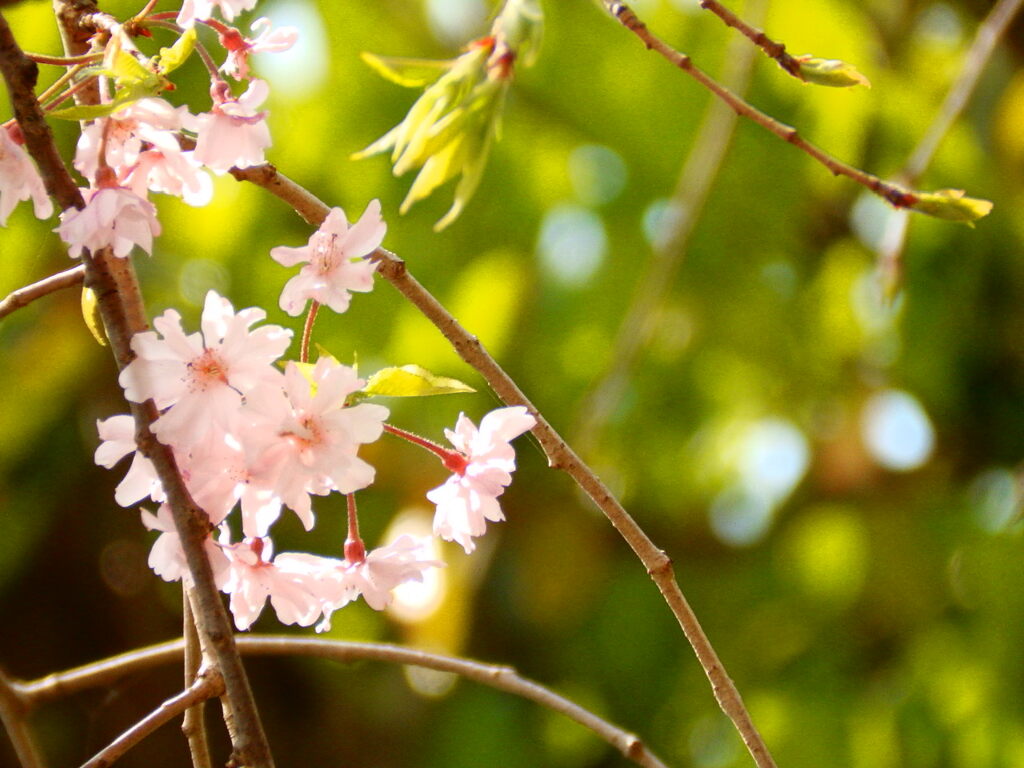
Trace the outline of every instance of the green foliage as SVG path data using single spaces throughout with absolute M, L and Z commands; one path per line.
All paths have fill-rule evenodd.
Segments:
M 677 273 L 646 317 L 638 361 L 604 427 L 584 454 L 674 562 L 685 593 L 785 768 L 1015 768 L 1024 763 L 1024 710 L 1016 679 L 1024 633 L 1024 579 L 1018 470 L 1024 451 L 1024 72 L 1018 45 L 998 54 L 920 184 L 928 189 L 963 188 L 996 204 L 975 229 L 924 216 L 911 217 L 901 292 L 888 304 L 878 297 L 875 248 L 897 212 L 753 125 L 741 123 Z M 651 242 L 674 214 L 670 201 L 710 98 L 589 3 L 547 2 L 544 47 L 533 68 L 516 73 L 497 142 L 470 207 L 440 235 L 430 228 L 449 206 L 435 196 L 398 215 L 406 189 L 387 164 L 347 159 L 407 114 L 409 95 L 367 69 L 359 50 L 451 60 L 465 41 L 487 33 L 486 21 L 448 38 L 432 33 L 424 4 L 323 2 L 301 5 L 321 21 L 330 75 L 299 91 L 310 62 L 281 74 L 256 57 L 270 81 L 271 162 L 329 203 L 353 212 L 380 197 L 389 231 L 384 243 L 499 359 L 559 431 L 573 442 L 594 418 L 586 397 L 615 358 L 615 341 L 638 283 L 655 262 Z M 516 480 L 502 498 L 507 522 L 495 524 L 472 557 L 446 550 L 449 601 L 430 618 L 431 632 L 352 606 L 336 614 L 332 634 L 341 638 L 438 641 L 443 649 L 513 666 L 587 703 L 643 738 L 673 766 L 740 768 L 751 762 L 719 713 L 690 649 L 629 549 L 528 439 L 522 440 Z M 6 388 L 0 420 L 0 509 L 8 527 L 0 542 L 0 660 L 9 674 L 34 677 L 180 632 L 180 598 L 146 571 L 151 535 L 111 499 L 126 466 L 110 471 L 92 465 L 96 419 L 124 412 L 113 364 L 84 328 L 77 291 L 37 301 L 0 322 Z M 436 694 L 411 686 L 400 669 L 261 660 L 251 667 L 280 764 L 378 766 L 520 765 L 591 768 L 626 764 L 593 739 L 565 733 L 545 715 L 464 682 Z M 822 51 L 865 66 L 874 88 L 808 89 L 757 58 L 748 99 L 839 157 L 888 179 L 901 167 L 942 103 L 986 4 L 774 0 L 764 29 L 792 49 Z M 177 306 L 193 329 L 209 287 L 229 295 L 236 307 L 265 306 L 271 321 L 302 331 L 276 304 L 288 272 L 268 258 L 269 247 L 308 239 L 311 229 L 275 198 L 224 176 L 211 206 L 197 210 L 155 195 L 164 231 L 151 258 L 136 259 L 151 316 Z M 314 339 L 367 373 L 410 362 L 475 386 L 478 395 L 388 399 L 394 424 L 437 440 L 462 411 L 476 420 L 498 403 L 431 325 L 380 280 L 341 317 L 321 309 Z M 446 474 L 422 452 L 386 438 L 362 455 L 377 468 L 377 482 L 359 501 L 365 535 L 375 545 L 399 510 L 429 521 L 423 494 Z M 876 394 L 893 389 L 913 394 L 935 432 L 930 459 L 918 469 L 887 469 L 864 441 L 865 412 Z M 0 295 L 69 265 L 58 237 L 23 204 L 0 233 Z M 635 3 L 647 23 L 714 75 L 722 74 L 731 30 L 680 1 Z M 98 746 L 81 722 L 112 739 L 127 723 L 127 710 L 153 707 L 129 682 L 59 713 L 68 764 Z M 750 496 L 761 440 L 783 445 L 779 422 L 802 437 L 808 461 L 794 488 L 765 507 Z M 337 556 L 344 538 L 344 507 L 316 502 L 316 534 L 285 518 L 279 548 Z M 3 13 L 32 50 L 58 50 L 47 3 L 19 3 Z M 179 731 L 167 727 L 122 761 L 125 766 L 187 765 Z M 206 87 L 166 94 L 207 110 Z M 620 159 L 619 185 L 603 185 L 612 175 L 595 146 Z M 575 212 L 561 238 L 552 233 L 553 211 Z M 178 669 L 158 679 L 166 696 L 181 688 Z M 75 135 L 57 123 L 64 158 L 71 157 Z M 285 4 L 264 8 L 276 24 L 289 24 Z M 132 14 L 138 5 L 114 0 L 104 10 Z M 281 631 L 270 617 L 258 629 Z
M 415 397 L 448 394 L 474 393 L 473 388 L 453 378 L 438 376 L 415 364 L 398 367 L 390 367 L 379 370 L 369 378 L 359 394 L 365 397 L 379 396 L 396 397 Z

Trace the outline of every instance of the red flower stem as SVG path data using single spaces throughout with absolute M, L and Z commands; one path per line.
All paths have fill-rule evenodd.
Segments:
M 197 19 L 197 22 L 206 26 L 215 31 L 219 35 L 223 35 L 233 28 L 222 23 L 216 19 Z
M 427 450 L 444 460 L 448 459 L 452 452 L 438 444 L 407 431 L 389 424 L 384 423 L 383 427 L 386 432 L 402 438 Z
M 365 561 L 365 545 L 360 536 L 357 510 L 354 493 L 346 494 L 348 529 L 347 538 L 344 545 L 345 559 L 350 563 L 359 563 Z
M 308 363 L 309 349 L 313 328 L 318 312 L 320 306 L 319 302 L 313 300 L 308 311 L 303 331 L 300 352 L 300 362 L 304 363 Z

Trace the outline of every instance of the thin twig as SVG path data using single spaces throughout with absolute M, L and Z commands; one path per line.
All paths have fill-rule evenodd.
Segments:
M 37 63 L 58 66 L 72 66 L 92 63 L 102 61 L 103 57 L 103 53 L 87 54 L 81 56 L 63 57 L 51 56 L 29 52 L 25 52 L 28 57 Z
M 668 61 L 688 74 L 725 103 L 739 115 L 756 123 L 788 143 L 793 145 L 818 162 L 835 175 L 842 175 L 864 186 L 896 207 L 905 208 L 916 204 L 919 198 L 914 193 L 895 184 L 890 183 L 837 159 L 802 137 L 796 129 L 777 120 L 759 110 L 724 87 L 696 66 L 688 56 L 679 52 L 654 35 L 628 6 L 616 0 L 601 0 L 609 13 L 624 27 L 635 34 L 648 49 L 655 51 Z
M 207 515 L 191 498 L 178 469 L 171 449 L 157 441 L 149 428 L 159 415 L 152 401 L 143 404 L 129 403 L 136 426 L 136 441 L 140 453 L 151 460 L 164 487 L 197 595 L 197 612 L 201 630 L 214 657 L 237 720 L 237 728 L 229 729 L 237 761 L 253 768 L 272 768 L 273 761 L 241 660 L 234 647 L 233 633 L 203 545 L 211 530 Z M 5 19 L 0 13 L 0 65 L 27 148 L 39 168 L 48 190 L 64 209 L 84 206 L 83 198 L 62 161 L 34 93 L 38 67 L 21 52 Z M 126 366 L 135 357 L 130 345 L 131 336 L 147 327 L 146 313 L 130 259 L 116 258 L 108 248 L 83 256 L 86 285 L 94 291 L 109 342 L 119 368 Z M 81 32 L 78 17 L 96 7 L 87 0 L 54 0 L 67 55 L 78 55 L 88 48 L 88 35 Z M 79 95 L 82 101 L 99 97 L 98 93 Z
M 212 768 L 212 764 L 204 715 L 205 700 L 200 700 L 186 710 L 183 717 L 182 732 L 188 742 L 193 768 Z M 184 684 L 187 689 L 198 681 L 204 658 L 193 612 L 191 606 L 191 600 L 188 588 L 182 585 L 183 600 Z
M 369 660 L 415 666 L 453 673 L 487 686 L 527 699 L 564 715 L 586 727 L 635 763 L 646 768 L 666 768 L 636 735 L 629 733 L 540 684 L 520 675 L 511 667 L 490 664 L 388 644 L 353 642 L 296 636 L 260 635 L 242 635 L 237 638 L 238 649 L 245 655 L 260 656 L 304 655 L 328 659 L 342 663 Z M 15 684 L 19 695 L 35 706 L 96 687 L 107 685 L 127 675 L 179 660 L 182 656 L 183 640 L 175 640 L 134 651 L 29 682 Z
M 437 327 L 460 357 L 482 375 L 504 404 L 525 406 L 538 420 L 532 431 L 543 448 L 550 467 L 561 469 L 571 476 L 608 519 L 641 561 L 676 618 L 710 681 L 713 693 L 721 708 L 733 722 L 759 768 L 774 768 L 774 763 L 743 702 L 677 583 L 670 558 L 654 544 L 597 476 L 562 439 L 476 337 L 467 332 L 457 321 L 408 271 L 403 261 L 385 249 L 379 247 L 370 257 L 380 263 L 379 274 L 387 280 Z M 281 174 L 270 163 L 246 169 L 231 169 L 235 178 L 262 186 L 289 204 L 312 226 L 318 227 L 329 213 L 328 206 L 302 187 Z
M 606 369 L 581 401 L 574 432 L 574 444 L 583 456 L 589 455 L 622 397 L 640 354 L 650 341 L 664 307 L 665 298 L 685 257 L 689 242 L 731 142 L 738 115 L 720 100 L 711 100 L 667 206 L 668 213 L 652 244 L 652 258 L 620 326 Z M 742 97 L 748 87 L 755 51 L 742 39 L 734 38 L 726 51 L 726 70 L 722 79 L 728 88 Z M 753 0 L 746 10 L 756 22 L 764 16 L 767 0 Z
M 28 717 L 31 706 L 28 698 L 0 669 L 0 719 L 9 737 L 21 768 L 45 768 L 43 758 L 32 736 L 28 721 Z
M 223 690 L 223 680 L 211 671 L 205 676 L 197 679 L 181 693 L 165 701 L 156 709 L 123 733 L 116 739 L 86 762 L 80 768 L 106 768 L 160 727 L 195 705 L 221 694 Z
M 800 71 L 799 64 L 793 56 L 786 51 L 785 45 L 770 38 L 760 29 L 747 23 L 741 18 L 715 0 L 700 0 L 700 6 L 716 15 L 728 26 L 734 28 L 756 45 L 768 56 L 777 62 L 782 69 L 794 77 L 803 80 Z M 751 16 L 755 15 L 747 9 Z
M 67 270 L 57 273 L 32 284 L 18 289 L 12 292 L 0 302 L 0 320 L 5 317 L 41 298 L 62 289 L 82 284 L 84 277 L 84 266 L 80 264 Z
M 965 55 L 959 74 L 948 92 L 933 121 L 911 154 L 897 178 L 907 185 L 914 185 L 927 169 L 945 136 L 965 109 L 978 84 L 981 75 L 994 53 L 999 40 L 1003 37 L 1012 20 L 1020 10 L 1024 0 L 999 0 L 977 29 L 974 40 Z M 904 210 L 890 216 L 877 248 L 879 271 L 887 294 L 891 294 L 902 281 L 903 257 L 908 229 L 908 215 Z

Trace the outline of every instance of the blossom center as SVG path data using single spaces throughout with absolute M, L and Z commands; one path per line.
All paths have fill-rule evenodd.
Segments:
M 206 390 L 213 384 L 228 384 L 226 367 L 213 350 L 205 349 L 203 353 L 188 364 L 192 389 Z
M 314 236 L 315 240 L 314 257 L 313 262 L 319 275 L 329 275 L 336 267 L 339 260 L 340 250 L 337 245 L 338 234 L 328 233 L 318 233 Z

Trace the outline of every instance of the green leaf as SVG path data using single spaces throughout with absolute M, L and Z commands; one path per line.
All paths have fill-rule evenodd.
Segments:
M 110 116 L 132 103 L 152 94 L 129 89 L 117 92 L 115 99 L 108 104 L 88 105 L 78 105 L 48 113 L 48 117 L 77 121 L 92 120 Z
M 370 377 L 366 385 L 360 392 L 365 396 L 411 397 L 476 392 L 473 388 L 458 380 L 435 375 L 417 365 L 406 365 L 401 367 L 391 367 L 382 369 Z
M 102 346 L 108 346 L 108 341 L 100 313 L 96 295 L 93 290 L 87 287 L 83 287 L 81 297 L 81 309 L 85 323 L 90 332 L 96 340 Z
M 859 85 L 863 85 L 870 88 L 870 81 L 853 66 L 840 60 L 827 60 L 806 55 L 794 58 L 799 66 L 799 76 L 807 82 L 830 87 L 849 87 Z
M 147 68 L 133 56 L 121 49 L 117 49 L 114 54 L 105 60 L 105 69 L 107 74 L 115 78 L 115 82 L 118 87 L 155 93 L 163 89 L 164 81 L 160 76 Z
M 196 28 L 192 26 L 169 48 L 162 48 L 154 61 L 155 67 L 163 74 L 167 74 L 183 65 L 195 48 L 196 36 Z
M 973 227 L 973 222 L 989 214 L 993 207 L 993 203 L 987 200 L 965 197 L 964 190 L 944 189 L 929 193 L 914 193 L 917 200 L 907 207 L 913 210 L 938 218 L 967 224 Z
M 421 87 L 431 84 L 447 70 L 451 67 L 452 61 L 411 58 L 391 57 L 379 56 L 368 52 L 364 52 L 359 55 L 365 63 L 384 78 L 404 87 Z

